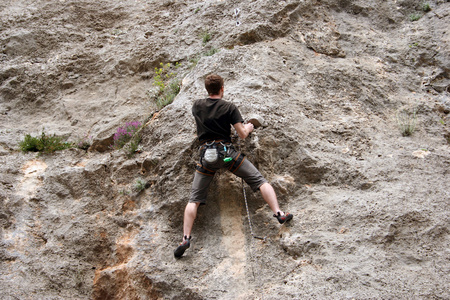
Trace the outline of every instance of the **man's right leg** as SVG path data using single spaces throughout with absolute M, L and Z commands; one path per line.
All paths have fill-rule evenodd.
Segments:
M 293 215 L 288 213 L 286 214 L 280 210 L 276 194 L 273 188 L 262 175 L 252 163 L 245 159 L 242 164 L 234 173 L 236 175 L 244 179 L 254 192 L 259 189 L 263 198 L 269 206 L 274 213 L 273 217 L 276 217 L 280 224 L 290 221 L 293 217 Z
M 272 186 L 267 182 L 263 184 L 262 184 L 259 189 L 263 198 L 269 206 L 274 213 L 275 214 L 276 214 L 281 211 L 279 207 L 279 206 L 276 194 Z
M 178 246 L 174 252 L 175 257 L 179 258 L 183 255 L 185 251 L 190 247 L 190 241 L 192 228 L 197 215 L 197 211 L 200 204 L 205 204 L 208 188 L 214 177 L 215 172 L 204 169 L 200 166 L 198 166 L 194 178 L 192 186 L 191 194 L 189 202 L 186 206 L 184 214 L 183 232 L 184 234 L 182 243 Z
M 174 256 L 179 259 L 190 246 L 191 231 L 197 214 L 197 210 L 200 203 L 191 203 L 191 202 L 186 205 L 184 217 L 184 223 L 183 228 L 184 234 L 182 243 L 178 246 L 174 252 Z

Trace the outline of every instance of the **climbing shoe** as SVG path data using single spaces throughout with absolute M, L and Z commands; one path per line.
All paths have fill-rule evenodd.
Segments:
M 187 250 L 190 246 L 190 241 L 191 237 L 184 236 L 184 239 L 182 243 L 178 246 L 174 252 L 174 256 L 177 258 L 179 258 L 184 254 L 185 250 Z
M 279 211 L 278 213 L 273 215 L 273 217 L 276 217 L 279 223 L 282 224 L 289 221 L 293 218 L 293 215 L 289 213 L 284 213 L 286 214 L 282 215 L 281 214 Z

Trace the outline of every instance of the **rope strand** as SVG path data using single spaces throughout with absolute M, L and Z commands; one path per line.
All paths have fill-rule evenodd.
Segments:
M 260 239 L 265 241 L 267 237 L 263 237 L 255 236 L 253 232 L 253 228 L 249 210 L 248 205 L 248 203 L 245 188 L 244 181 L 245 180 L 241 179 L 242 184 L 242 188 L 244 199 L 247 215 L 248 222 L 252 238 L 251 241 L 250 242 L 251 244 L 249 248 L 251 263 L 251 269 L 253 277 L 254 282 L 258 284 L 260 289 L 261 299 L 264 299 L 264 296 L 262 292 L 261 286 L 261 282 L 257 283 L 254 269 L 255 259 L 253 255 L 254 240 L 253 238 Z M 240 153 L 241 149 L 241 139 L 239 139 L 238 142 L 238 150 Z

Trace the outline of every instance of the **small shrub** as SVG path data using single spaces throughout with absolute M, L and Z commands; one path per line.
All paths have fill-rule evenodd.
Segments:
M 125 189 L 121 189 L 119 192 L 119 194 L 125 196 L 130 195 L 130 191 Z
M 24 139 L 24 140 L 19 143 L 19 146 L 22 152 L 36 152 L 40 151 L 40 146 L 39 138 L 33 137 L 31 135 L 27 134 Z
M 139 132 L 136 132 L 133 136 L 131 140 L 124 146 L 124 149 L 126 153 L 128 158 L 131 158 L 136 152 L 140 152 L 140 147 L 139 145 L 141 141 L 141 136 Z
M 115 149 L 120 149 L 131 140 L 136 132 L 140 129 L 141 125 L 141 123 L 137 121 L 133 122 L 131 122 L 127 123 L 124 127 L 119 127 L 114 135 L 113 140 L 113 145 L 110 146 Z
M 142 191 L 146 188 L 147 182 L 146 182 L 143 180 L 139 178 L 137 179 L 136 180 L 133 188 L 136 192 L 140 192 Z
M 205 45 L 212 39 L 212 35 L 207 31 L 206 31 L 202 33 L 201 36 L 203 44 L 204 45 Z
M 36 152 L 49 153 L 70 148 L 74 145 L 68 142 L 63 141 L 64 139 L 55 135 L 50 136 L 46 134 L 43 130 L 40 137 L 33 137 L 28 134 L 25 136 L 24 140 L 19 143 L 19 146 L 22 152 Z
M 417 108 L 414 108 L 410 110 L 404 109 L 397 113 L 397 123 L 399 127 L 399 129 L 403 136 L 409 136 L 415 131 L 417 122 Z
M 178 95 L 181 86 L 181 82 L 179 80 L 175 79 L 176 75 L 175 70 L 180 67 L 180 63 L 175 63 L 175 65 L 171 65 L 170 63 L 165 64 L 161 63 L 159 68 L 155 68 L 155 78 L 153 84 L 159 88 L 154 98 L 158 109 L 161 109 L 167 105 L 173 102 L 174 98 Z M 149 96 L 153 98 L 150 92 Z
M 174 80 L 169 83 L 167 87 L 164 91 L 162 95 L 158 96 L 156 103 L 159 110 L 166 106 L 173 102 L 174 98 L 177 96 L 180 91 L 180 81 L 176 80 Z
M 155 68 L 155 76 L 153 85 L 159 87 L 159 93 L 163 93 L 166 87 L 166 83 L 164 83 L 177 75 L 171 70 L 172 65 L 170 63 L 164 64 L 165 63 L 160 63 L 160 67 L 159 68 Z M 178 61 L 175 65 L 175 69 L 179 67 Z
M 410 14 L 409 17 L 410 21 L 414 22 L 415 21 L 419 20 L 422 16 L 419 14 Z
M 431 7 L 429 3 L 425 2 L 427 3 L 423 3 L 422 5 L 422 9 L 424 12 L 428 12 L 431 11 Z
M 211 56 L 217 53 L 218 51 L 219 53 L 219 50 L 215 48 L 211 48 L 211 49 L 206 52 L 205 51 L 205 56 Z

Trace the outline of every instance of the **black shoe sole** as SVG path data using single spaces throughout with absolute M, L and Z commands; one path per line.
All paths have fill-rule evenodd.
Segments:
M 286 216 L 285 214 L 285 218 L 283 221 L 280 216 L 280 219 L 278 216 L 277 218 L 280 224 L 283 224 L 289 221 L 293 218 L 293 215 L 291 214 L 287 214 Z
M 174 250 L 174 255 L 176 258 L 180 258 L 184 253 L 190 246 L 190 243 L 189 242 L 185 244 L 182 244 L 176 248 L 175 252 Z

